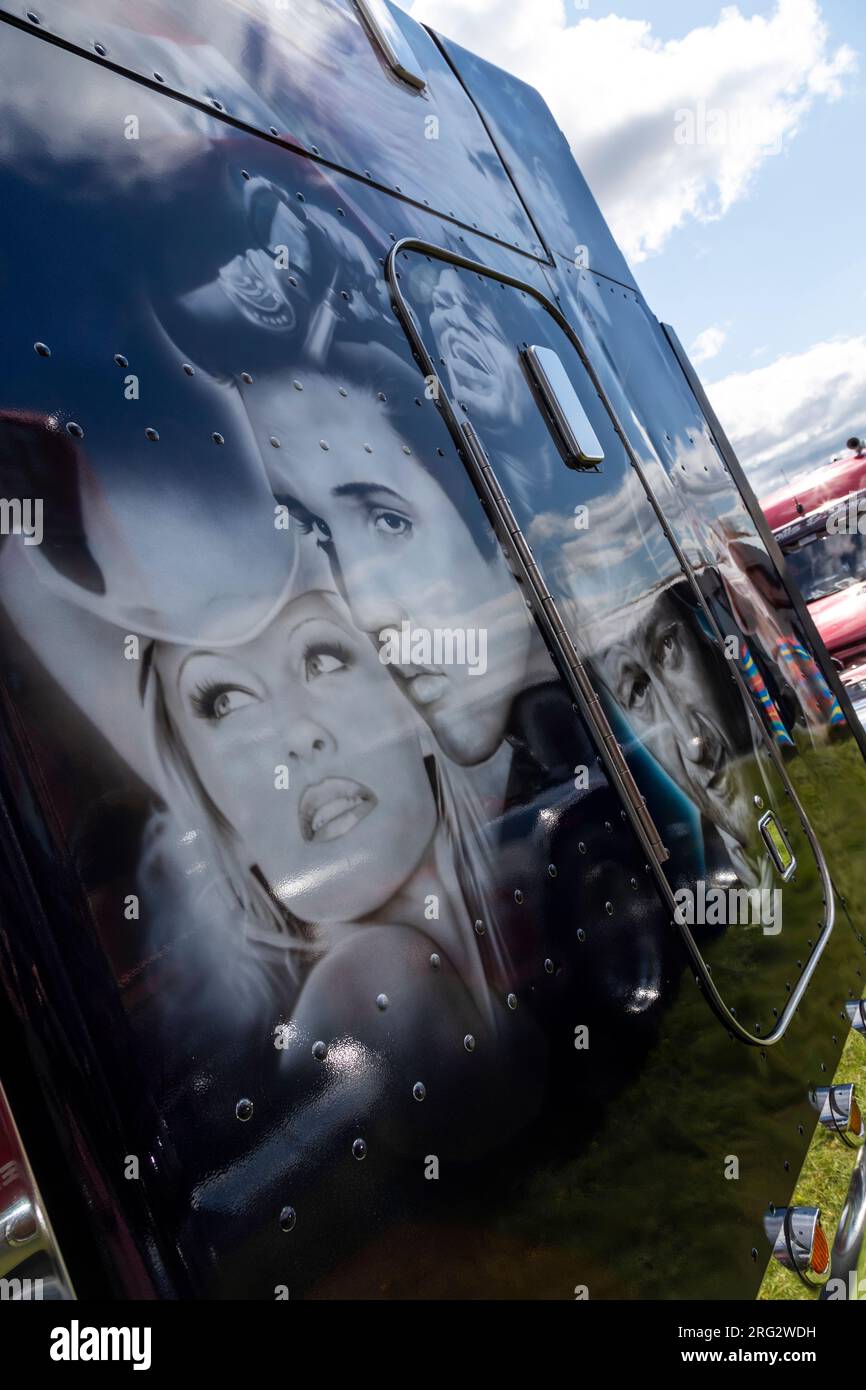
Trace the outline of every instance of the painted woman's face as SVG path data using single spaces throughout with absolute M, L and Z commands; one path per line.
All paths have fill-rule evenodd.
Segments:
M 337 598 L 316 591 L 290 603 L 264 633 L 246 644 L 225 650 L 163 646 L 156 657 L 169 711 L 208 794 L 239 836 L 251 865 L 256 864 L 279 900 L 301 920 L 313 922 L 356 921 L 376 911 L 407 881 L 424 857 L 435 830 L 436 812 L 418 741 L 416 717 L 380 662 L 367 637 L 357 631 Z

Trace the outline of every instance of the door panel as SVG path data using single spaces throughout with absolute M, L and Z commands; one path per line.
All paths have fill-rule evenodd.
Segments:
M 748 681 L 755 661 L 733 614 L 722 576 L 681 513 L 674 535 L 574 343 L 536 293 L 462 260 L 404 248 L 392 258 L 399 290 L 428 353 L 454 427 L 476 439 L 477 468 L 499 486 L 538 572 L 536 603 L 548 591 L 614 728 L 663 840 L 673 840 L 683 820 L 694 830 L 694 855 L 671 854 L 662 869 L 682 926 L 733 1019 L 755 1037 L 768 1037 L 787 1016 L 833 918 L 816 844 L 773 744 L 773 713 L 760 680 Z M 553 413 L 541 396 L 526 356 L 534 346 L 556 353 L 601 445 L 605 459 L 594 468 L 568 467 Z M 794 874 L 783 880 L 765 836 L 781 827 L 797 863 Z
M 833 846 L 827 862 L 838 897 L 863 944 L 864 921 L 857 867 L 859 852 L 859 806 L 866 793 L 866 761 L 819 669 L 810 641 L 668 339 L 641 298 L 560 259 L 554 269 L 544 271 L 563 312 L 587 350 L 657 496 L 663 496 L 666 513 L 676 536 L 696 537 L 717 585 L 719 581 L 786 735 L 779 739 L 788 775 L 823 845 Z

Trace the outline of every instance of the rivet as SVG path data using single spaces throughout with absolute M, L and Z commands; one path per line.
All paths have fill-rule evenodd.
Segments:
M 279 1218 L 279 1223 L 282 1230 L 287 1233 L 294 1229 L 296 1222 L 296 1211 L 290 1206 L 286 1206 L 281 1210 Z
M 341 297 L 344 301 L 348 301 L 350 297 L 348 292 L 342 289 L 341 293 Z
M 509 1009 L 513 1011 L 517 1009 L 518 1005 L 518 1001 L 516 995 L 513 993 L 509 993 L 506 998 L 506 1003 Z
M 251 176 L 250 176 L 249 172 L 245 169 L 241 169 L 241 175 L 245 180 L 249 180 Z
M 757 808 L 762 809 L 764 805 L 763 799 L 757 793 L 754 797 L 754 803 Z
M 338 207 L 336 210 L 338 216 L 345 217 L 345 211 L 341 208 Z
M 578 928 L 577 933 L 577 938 L 579 942 L 584 943 L 586 939 L 586 934 L 584 928 Z
M 751 1251 L 751 1256 L 752 1260 L 756 1262 L 758 1258 L 758 1249 L 753 1247 Z
M 345 387 L 339 387 L 339 394 L 344 398 L 348 396 L 348 393 Z
M 363 447 L 365 452 L 372 454 L 373 450 L 372 446 L 368 443 L 365 443 Z
M 118 353 L 114 355 L 114 361 L 117 366 L 123 368 L 127 368 L 129 365 L 128 359 L 122 354 Z
M 544 967 L 545 971 L 549 974 L 553 974 L 554 970 L 554 963 L 552 959 L 546 958 L 544 962 Z
M 279 133 L 277 127 L 273 126 L 269 126 L 269 130 L 272 136 L 278 136 Z
M 433 968 L 436 969 L 440 968 L 441 964 L 441 958 L 438 953 L 433 952 L 430 957 L 430 963 Z
M 612 902 L 606 900 L 605 905 L 605 910 L 608 915 L 612 915 L 614 910 Z
M 522 904 L 524 900 L 524 895 L 520 889 L 516 889 L 514 892 L 514 899 L 517 904 Z
M 77 423 L 73 421 L 69 421 L 66 426 L 67 432 L 75 438 L 83 438 L 84 434 L 83 428 Z
M 581 854 L 586 854 L 586 844 L 582 841 L 578 843 L 578 849 Z
M 328 1050 L 327 1045 L 324 1041 L 320 1040 L 315 1042 L 312 1048 L 312 1054 L 317 1060 L 322 1061 L 326 1059 Z
M 612 832 L 612 823 L 609 821 L 605 821 L 605 828 L 609 833 Z
M 190 377 L 195 375 L 195 370 L 192 365 L 187 363 L 182 364 L 184 373 Z
M 211 437 L 213 442 L 218 445 L 222 445 L 225 441 L 223 435 L 218 432 L 213 432 Z
M 303 391 L 303 385 L 299 380 L 295 379 L 292 384 L 294 388 L 298 391 Z
M 630 885 L 633 890 L 638 890 L 638 882 L 636 878 L 632 877 L 630 880 Z
M 411 450 L 409 446 L 403 443 L 402 450 L 405 455 L 411 455 Z
M 252 375 L 245 371 L 242 371 L 240 375 L 242 381 L 246 384 L 253 384 L 253 380 Z
M 388 399 L 385 393 L 381 391 L 377 393 L 377 397 L 380 402 L 384 402 Z
M 476 1045 L 476 1041 L 473 1035 L 467 1034 L 464 1038 L 463 1043 L 465 1050 L 470 1053 L 474 1051 Z
M 276 448 L 280 448 L 281 446 L 279 438 L 275 436 L 271 436 L 269 441 L 272 447 Z
M 145 438 L 151 442 L 159 442 L 159 433 L 154 427 L 147 427 L 145 430 Z
M 290 286 L 297 288 L 298 282 L 297 278 L 293 275 L 289 275 L 288 280 Z
M 34 344 L 34 349 L 38 356 L 39 355 L 47 358 L 51 356 L 51 349 L 43 342 L 39 341 Z
M 319 151 L 318 147 L 312 144 L 310 148 L 312 154 L 318 155 Z
M 154 71 L 153 74 L 154 79 L 161 83 L 165 82 L 164 81 L 164 77 L 158 72 Z
M 37 25 L 41 23 L 40 17 L 33 11 L 27 11 L 26 16 L 28 20 L 32 23 Z
M 555 865 L 551 864 L 548 867 L 548 873 L 551 878 L 557 878 L 557 869 Z
M 389 1002 L 388 995 L 382 993 L 377 996 L 376 1001 L 377 1006 L 380 1011 L 384 1011 L 388 1008 Z
M 299 202 L 303 203 L 306 201 L 303 192 L 296 192 L 296 198 Z
M 236 1103 L 236 1116 L 239 1121 L 246 1122 L 251 1118 L 253 1113 L 253 1102 L 247 1098 L 243 1098 Z
M 211 103 L 215 109 L 221 111 L 224 109 L 222 103 L 218 100 L 214 98 L 211 98 Z
M 352 1152 L 354 1157 L 359 1161 L 364 1159 L 367 1153 L 367 1145 L 364 1139 L 360 1138 L 356 1138 L 352 1146 Z
M 424 1100 L 426 1096 L 426 1087 L 421 1081 L 414 1083 L 413 1090 L 413 1096 L 415 1100 L 420 1102 Z
M 319 447 L 324 451 L 329 451 L 329 444 L 324 440 L 319 440 Z

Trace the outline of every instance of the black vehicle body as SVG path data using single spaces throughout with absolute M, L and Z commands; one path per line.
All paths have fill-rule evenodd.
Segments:
M 747 483 L 674 334 L 651 315 L 548 109 L 533 90 L 383 4 L 314 0 L 40 2 L 35 12 L 0 3 L 2 351 L 0 494 L 23 508 L 2 539 L 0 1076 L 72 1286 L 79 1298 L 754 1298 L 768 1264 L 767 1204 L 785 1209 L 816 1123 L 813 1092 L 832 1081 L 863 985 L 866 854 L 851 807 L 864 804 L 864 737 Z M 785 920 L 741 924 L 682 916 L 712 890 L 779 891 Z M 839 1278 L 862 1266 L 862 1172 L 854 1180 Z

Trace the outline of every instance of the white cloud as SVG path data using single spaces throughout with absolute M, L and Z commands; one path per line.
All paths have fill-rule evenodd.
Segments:
M 713 405 L 759 495 L 770 491 L 785 478 L 792 478 L 844 452 L 847 437 L 866 434 L 866 334 L 821 341 L 802 353 L 782 356 L 770 364 L 751 371 L 732 374 L 705 388 Z
M 710 360 L 718 355 L 727 340 L 727 333 L 725 328 L 715 325 L 707 328 L 697 335 L 689 350 L 689 356 L 694 364 L 698 365 Z
M 689 219 L 712 221 L 745 196 L 763 162 L 792 139 L 815 100 L 839 97 L 845 77 L 855 69 L 855 55 L 847 45 L 831 48 L 818 0 L 777 0 L 765 15 L 743 16 L 735 5 L 722 8 L 715 23 L 691 29 L 682 38 L 663 42 L 654 35 L 649 21 L 625 19 L 613 14 L 569 22 L 561 0 L 403 0 L 411 15 L 530 82 L 542 92 L 567 137 L 621 245 L 634 262 L 660 249 L 673 230 Z

